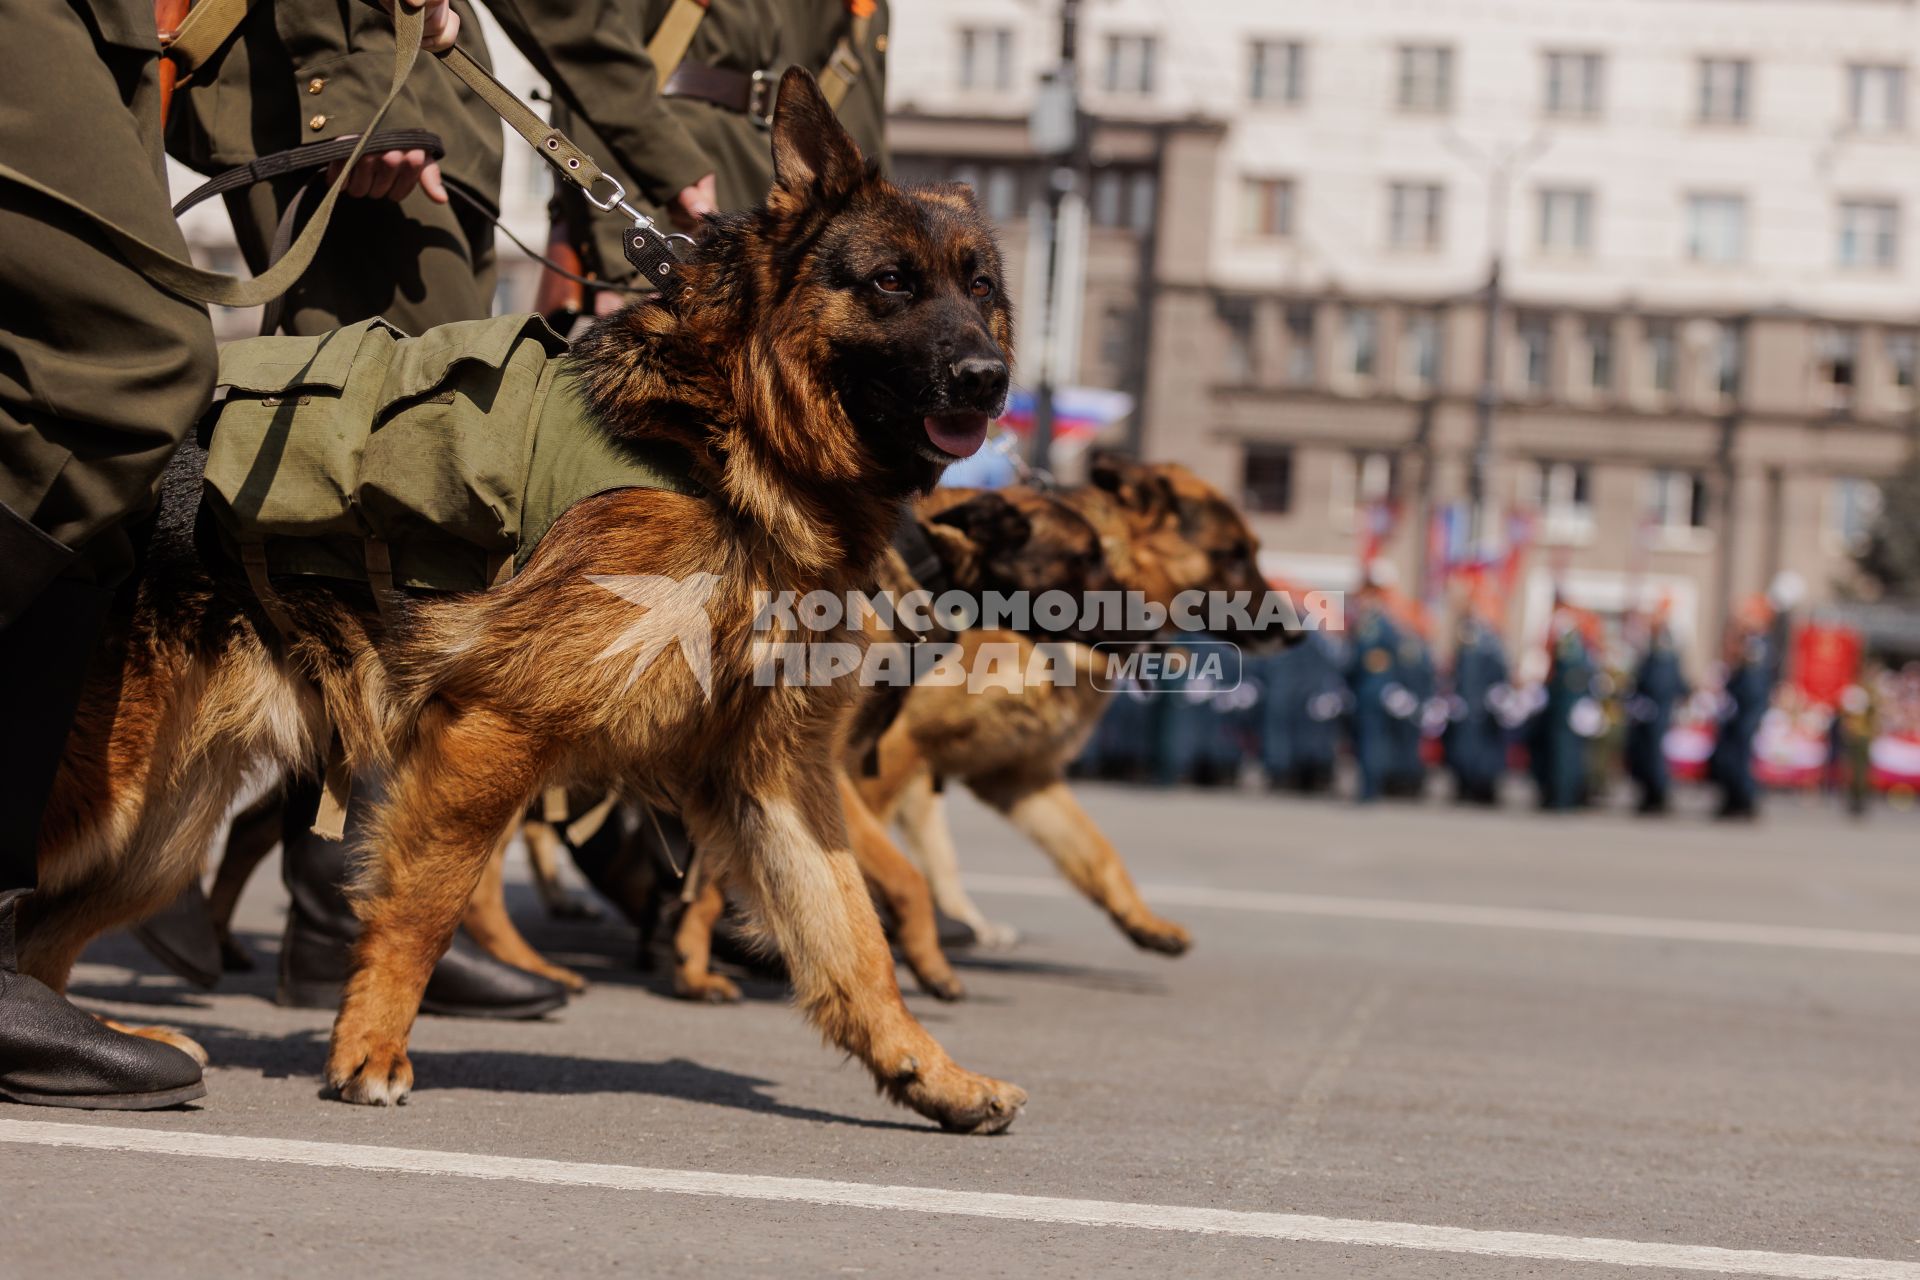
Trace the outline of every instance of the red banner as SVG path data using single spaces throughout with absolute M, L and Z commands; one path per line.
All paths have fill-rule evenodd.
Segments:
M 1810 704 L 1837 707 L 1842 693 L 1858 676 L 1863 643 L 1859 633 L 1843 627 L 1809 624 L 1799 630 L 1794 642 L 1793 667 L 1795 682 Z

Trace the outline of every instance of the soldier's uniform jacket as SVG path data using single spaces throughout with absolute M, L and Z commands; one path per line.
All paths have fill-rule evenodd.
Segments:
M 890 7 L 886 0 L 792 0 L 782 63 L 805 67 L 818 78 L 826 71 L 842 39 L 847 39 L 859 69 L 846 96 L 836 109 L 838 117 L 866 159 L 879 162 L 884 173 L 890 164 L 885 134 L 885 104 L 886 58 L 890 27 Z M 861 26 L 855 20 L 864 9 L 867 15 L 862 39 L 854 39 Z
M 214 373 L 213 335 L 204 308 L 167 293 L 133 270 L 102 234 L 55 205 L 9 187 L 0 191 L 0 391 L 0 628 L 8 627 L 53 579 L 72 574 L 111 584 L 131 567 L 133 547 L 120 526 L 149 502 L 167 460 L 205 406 Z M 158 126 L 157 34 L 149 0 L 8 0 L 0 6 L 0 79 L 10 102 L 34 106 L 0 113 L 0 161 L 90 207 L 162 250 L 184 258 L 188 246 L 169 212 Z
M 549 79 L 556 98 L 554 120 L 624 186 L 636 204 L 656 216 L 681 191 L 711 172 L 716 177 L 716 201 L 722 210 L 738 210 L 762 201 L 772 183 L 771 143 L 765 119 L 691 96 L 666 94 L 646 46 L 672 7 L 672 0 L 505 0 L 488 6 L 509 35 Z M 682 60 L 681 67 L 709 68 L 741 76 L 764 75 L 764 106 L 771 108 L 791 6 L 776 0 L 712 0 Z M 632 276 L 621 246 L 624 224 L 616 215 L 590 215 L 572 191 L 562 191 L 561 209 L 600 277 L 621 282 Z M 543 45 L 538 58 L 523 39 Z
M 330 0 L 277 0 L 255 6 L 222 51 L 177 90 L 169 113 L 169 154 L 201 172 L 211 173 L 254 160 L 263 153 L 360 133 L 386 95 L 391 75 L 394 39 L 391 19 L 371 5 Z M 446 148 L 441 171 L 496 207 L 504 138 L 499 117 L 430 56 L 424 55 L 382 123 L 382 129 L 427 128 L 441 136 Z M 489 64 L 479 22 L 468 0 L 453 0 L 461 21 L 460 45 L 485 66 Z

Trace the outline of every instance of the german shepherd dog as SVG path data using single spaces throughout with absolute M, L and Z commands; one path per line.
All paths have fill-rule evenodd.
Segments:
M 1085 517 L 1061 499 L 1032 489 L 1014 488 L 997 492 L 951 491 L 939 501 L 923 504 L 918 523 L 931 540 L 947 579 L 941 587 L 977 597 L 986 592 L 1038 596 L 1054 590 L 1075 596 L 1119 591 L 1122 585 L 1107 564 L 1099 533 Z M 884 824 L 870 811 L 855 781 L 874 763 L 879 738 L 898 713 L 907 690 L 891 688 L 869 692 L 846 743 L 840 787 L 852 851 L 872 891 L 887 908 L 902 956 L 924 990 L 942 999 L 960 999 L 965 992 L 940 946 L 934 900 L 925 876 L 893 843 Z M 713 929 L 726 907 L 723 886 L 708 877 L 681 915 L 674 932 L 674 990 L 684 998 L 721 1004 L 739 999 L 739 988 L 710 968 Z M 925 588 L 899 556 L 889 554 L 879 578 L 896 599 Z M 1108 624 L 1098 631 L 1079 626 L 1051 636 L 1056 640 L 1091 642 L 1126 638 L 1124 631 Z M 898 641 L 904 638 L 897 630 L 872 635 L 875 640 Z M 936 638 L 951 643 L 957 635 L 942 629 Z
M 1111 698 L 1082 673 L 1074 685 L 1028 685 L 1017 692 L 970 698 L 960 688 L 917 686 L 880 744 L 878 773 L 857 783 L 870 809 L 884 821 L 898 823 L 906 850 L 927 873 L 940 910 L 972 927 L 984 944 L 1000 947 L 1015 940 L 1012 931 L 989 921 L 963 890 L 938 782 L 956 778 L 1040 845 L 1070 882 L 1104 910 L 1139 948 L 1177 956 L 1191 945 L 1187 929 L 1154 913 L 1140 896 L 1119 854 L 1070 792 L 1065 772 L 1096 726 Z M 1164 606 L 1183 590 L 1248 592 L 1256 609 L 1269 588 L 1257 569 L 1258 543 L 1243 517 L 1223 495 L 1178 464 L 1144 464 L 1109 457 L 1094 460 L 1090 485 L 1059 495 L 1099 531 L 1109 564 L 1127 589 Z M 1258 652 L 1285 641 L 1288 633 L 1272 628 L 1222 635 Z M 965 496 L 958 491 L 940 490 L 921 503 L 925 513 Z M 967 632 L 968 644 L 1008 640 L 1009 633 Z
M 184 553 L 154 567 L 110 664 L 91 684 L 64 761 L 40 851 L 40 889 L 22 923 L 21 969 L 59 989 L 89 939 L 164 906 L 198 871 L 215 829 L 250 771 L 314 768 L 335 731 L 351 766 L 386 773 L 356 907 L 364 925 L 325 1063 L 326 1082 L 350 1103 L 397 1104 L 414 1084 L 406 1047 L 423 989 L 500 837 L 543 786 L 582 783 L 619 790 L 680 813 L 699 848 L 741 891 L 790 968 L 798 1005 L 830 1041 L 867 1064 L 883 1093 L 954 1131 L 1002 1131 L 1026 1102 L 1021 1088 L 960 1069 L 903 1006 L 886 943 L 846 840 L 836 782 L 851 688 L 769 685 L 754 678 L 756 590 L 846 593 L 867 580 L 909 497 L 930 487 L 944 465 L 977 449 L 1006 396 L 1013 324 L 994 235 L 962 187 L 895 187 L 864 163 L 810 76 L 796 68 L 785 75 L 772 133 L 776 183 L 762 207 L 713 219 L 671 295 L 638 302 L 593 327 L 573 355 L 586 400 L 612 439 L 658 442 L 683 450 L 706 496 L 624 489 L 579 502 L 557 522 L 517 577 L 484 593 L 409 601 L 389 627 L 364 590 L 320 580 L 283 580 L 276 593 L 293 626 L 284 649 L 263 637 L 244 587 Z M 708 574 L 709 681 L 680 653 L 637 658 L 631 640 L 646 614 L 598 581 L 638 575 L 684 583 Z

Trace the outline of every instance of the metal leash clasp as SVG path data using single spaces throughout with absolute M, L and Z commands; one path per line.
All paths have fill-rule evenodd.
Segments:
M 595 180 L 595 184 L 583 184 L 580 188 L 585 199 L 597 209 L 603 212 L 610 212 L 618 208 L 633 214 L 637 218 L 642 216 L 634 212 L 626 202 L 626 192 L 624 186 L 616 179 L 603 171 Z M 603 200 L 595 194 L 594 185 L 603 181 L 612 188 L 612 195 Z

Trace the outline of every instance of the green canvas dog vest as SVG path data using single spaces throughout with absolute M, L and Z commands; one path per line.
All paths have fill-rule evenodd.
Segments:
M 481 590 L 526 561 L 553 523 L 571 506 L 600 492 L 635 487 L 699 494 L 682 455 L 614 441 L 598 428 L 563 363 L 568 345 L 536 315 L 520 315 L 444 325 L 410 338 L 378 318 L 315 337 L 262 337 L 229 344 L 221 353 L 219 380 L 227 395 L 212 411 L 203 502 L 242 557 L 275 575 L 316 575 L 443 591 Z

